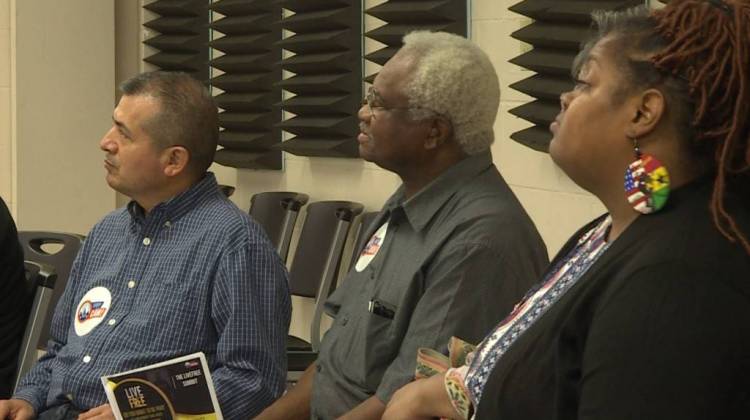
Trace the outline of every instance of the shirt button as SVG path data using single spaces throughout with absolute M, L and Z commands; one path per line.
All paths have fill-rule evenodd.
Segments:
M 109 323 L 107 324 L 111 326 L 116 324 L 116 320 L 115 319 L 111 319 L 107 322 Z
M 319 372 L 322 370 L 322 366 L 318 364 L 316 366 L 316 371 Z
M 128 283 L 128 288 L 132 289 L 133 288 L 135 287 L 136 283 L 134 280 L 130 280 Z
M 149 237 L 145 237 L 142 242 L 144 244 L 142 245 L 149 246 L 151 243 L 151 239 Z
M 164 224 L 165 227 L 171 227 L 171 221 L 166 221 Z
M 341 321 L 341 325 L 344 326 L 348 323 L 348 317 L 344 316 Z
M 90 362 L 91 360 L 91 356 L 87 355 L 86 354 L 83 358 L 83 363 L 87 363 L 86 364 Z

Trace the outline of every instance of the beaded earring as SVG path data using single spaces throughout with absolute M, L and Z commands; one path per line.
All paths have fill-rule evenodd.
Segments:
M 625 172 L 624 189 L 628 201 L 636 212 L 644 214 L 648 214 L 656 212 L 663 208 L 667 201 L 670 190 L 670 184 L 669 175 L 667 170 L 662 163 L 651 155 L 642 153 L 637 143 L 637 139 L 633 139 L 635 159 L 628 167 Z

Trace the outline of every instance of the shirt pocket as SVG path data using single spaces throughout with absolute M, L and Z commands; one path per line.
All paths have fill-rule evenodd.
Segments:
M 361 348 L 363 349 L 364 359 L 362 375 L 363 382 L 368 390 L 375 391 L 379 385 L 385 371 L 398 353 L 401 343 L 395 339 L 393 332 L 394 316 L 398 309 L 395 305 L 380 298 L 374 298 L 371 302 L 381 305 L 381 309 L 374 307 L 365 314 L 363 333 L 361 337 L 363 342 Z
M 163 351 L 168 350 L 178 350 L 186 353 L 190 350 L 199 350 L 199 338 L 205 335 L 206 321 L 210 320 L 209 306 L 204 291 L 199 287 L 194 287 L 193 282 L 189 281 L 172 282 L 165 279 L 159 280 L 153 279 L 157 284 L 152 285 L 139 294 L 138 298 L 129 315 L 135 340 L 145 350 Z

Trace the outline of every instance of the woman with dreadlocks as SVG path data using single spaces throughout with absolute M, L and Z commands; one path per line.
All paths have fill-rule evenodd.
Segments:
M 574 66 L 575 89 L 561 95 L 561 110 L 551 129 L 550 156 L 576 183 L 599 198 L 609 212 L 581 229 L 562 249 L 543 279 L 468 358 L 464 366 L 409 384 L 393 395 L 383 419 L 444 417 L 511 420 L 618 419 L 733 419 L 750 417 L 750 187 L 750 3 L 746 0 L 673 0 L 659 11 L 641 7 L 619 12 L 598 12 L 593 15 L 599 33 L 583 48 Z

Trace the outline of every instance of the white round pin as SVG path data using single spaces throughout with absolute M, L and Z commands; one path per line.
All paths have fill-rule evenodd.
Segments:
M 365 246 L 360 254 L 355 266 L 355 270 L 359 272 L 363 271 L 375 257 L 383 244 L 387 233 L 388 223 L 387 221 L 374 233 Z
M 74 325 L 75 331 L 78 336 L 82 336 L 89 333 L 104 320 L 111 306 L 111 294 L 107 288 L 103 287 L 95 287 L 87 292 L 80 301 L 76 308 L 74 316 Z

